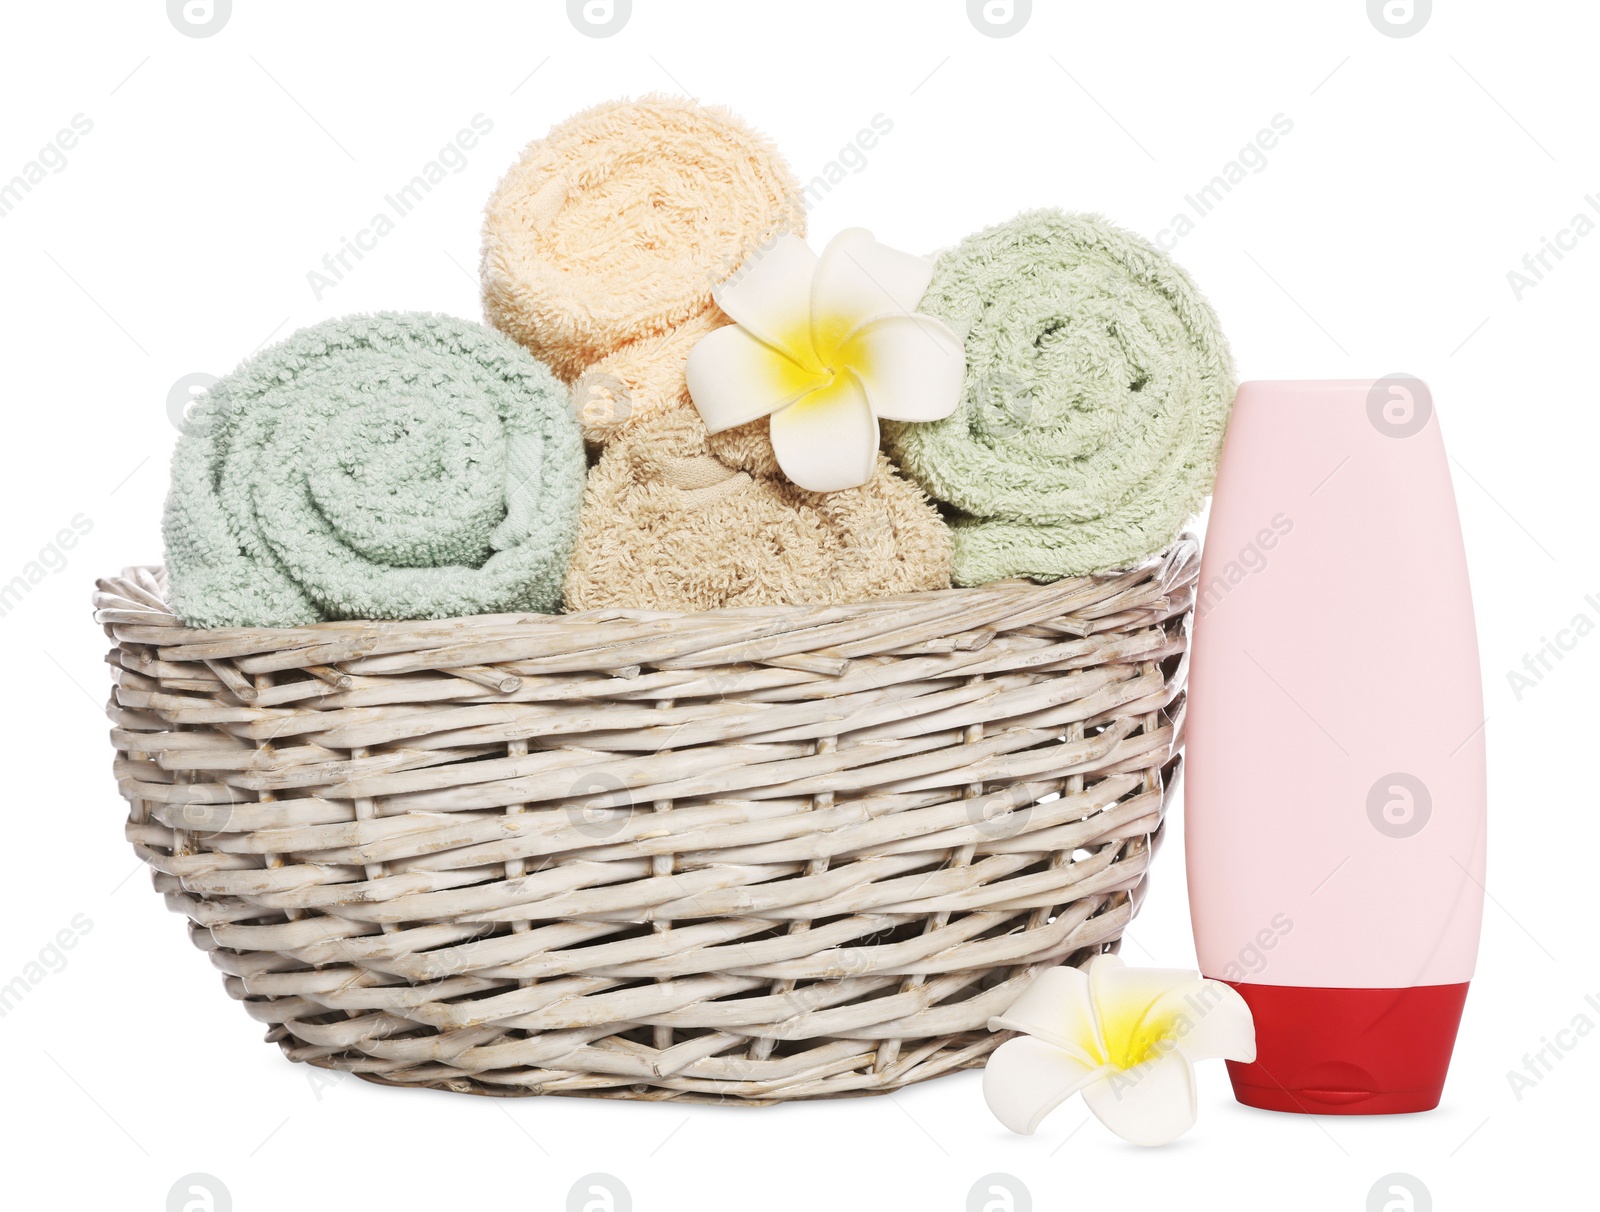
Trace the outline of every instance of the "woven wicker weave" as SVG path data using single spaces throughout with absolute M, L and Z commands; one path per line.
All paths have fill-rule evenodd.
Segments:
M 1186 628 L 1199 558 L 1188 537 L 1145 569 L 1042 585 L 1014 582 L 836 607 L 761 608 L 675 615 L 614 611 L 562 616 L 489 616 L 428 623 L 329 623 L 287 630 L 186 630 L 165 609 L 161 571 L 135 568 L 99 584 L 96 618 L 113 638 L 115 776 L 132 809 L 126 835 L 237 997 L 291 1058 L 385 1082 L 502 1095 L 553 1093 L 754 1103 L 883 1091 L 981 1062 L 999 1041 L 984 1025 L 1037 969 L 1114 947 L 1138 903 L 1179 745 Z

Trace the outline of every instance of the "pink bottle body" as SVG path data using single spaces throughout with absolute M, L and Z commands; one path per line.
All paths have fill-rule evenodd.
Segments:
M 1234 983 L 1256 1013 L 1259 1056 L 1255 1066 L 1231 1066 L 1237 1097 L 1250 1105 L 1322 1113 L 1417 1111 L 1436 1106 L 1477 951 L 1482 909 L 1486 807 L 1482 692 L 1470 589 L 1447 459 L 1425 384 L 1398 378 L 1374 381 L 1245 383 L 1239 391 L 1222 458 L 1207 537 L 1193 641 L 1185 789 L 1188 880 L 1198 957 L 1204 975 Z

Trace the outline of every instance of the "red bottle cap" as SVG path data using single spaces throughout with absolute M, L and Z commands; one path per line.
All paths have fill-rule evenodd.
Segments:
M 1256 1022 L 1257 1060 L 1249 1064 L 1227 1062 L 1237 1100 L 1245 1105 L 1281 1112 L 1334 1115 L 1396 1114 L 1430 1110 L 1438 1106 L 1468 987 L 1468 983 L 1400 988 L 1328 988 L 1279 986 L 1229 982 L 1248 1003 Z

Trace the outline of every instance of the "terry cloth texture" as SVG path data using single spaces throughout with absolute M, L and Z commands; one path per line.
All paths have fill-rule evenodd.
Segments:
M 487 203 L 480 274 L 487 322 L 519 341 L 569 382 L 631 343 L 658 337 L 713 309 L 712 286 L 731 275 L 749 255 L 779 232 L 804 233 L 804 212 L 796 179 L 770 143 L 725 110 L 678 98 L 651 97 L 635 102 L 610 102 L 578 114 L 528 146 Z M 588 436 L 597 441 L 608 436 L 603 427 Z M 642 420 L 643 409 L 636 404 L 631 415 Z
M 773 457 L 765 418 L 708 439 L 703 422 L 690 404 L 653 416 L 607 446 L 587 482 L 578 542 L 566 580 L 567 609 L 618 608 L 693 610 L 752 605 L 848 602 L 949 586 L 950 533 L 919 488 L 900 477 L 882 454 L 874 478 L 859 488 L 832 493 L 807 493 L 783 478 Z
M 575 537 L 585 465 L 581 439 L 565 390 L 552 374 L 513 341 L 473 323 L 439 315 L 388 313 L 331 320 L 306 329 L 244 363 L 195 405 L 174 454 L 164 528 L 172 600 L 179 618 L 196 627 L 290 626 L 328 619 L 407 619 L 557 609 L 563 572 Z
M 934 498 L 954 507 L 955 581 L 968 586 L 1018 574 L 1046 579 L 1129 566 L 1166 546 L 1210 492 L 1236 385 L 1231 355 L 1214 313 L 1185 272 L 1150 243 L 1095 216 L 1041 209 L 975 234 L 941 256 L 919 310 L 945 321 L 964 341 L 968 370 L 961 403 L 950 417 L 933 423 L 884 423 L 889 452 Z
M 572 385 L 573 408 L 588 441 L 607 442 L 637 421 L 690 401 L 685 374 L 687 358 L 694 345 L 713 330 L 731 321 L 715 307 L 659 336 L 640 338 L 584 370 Z

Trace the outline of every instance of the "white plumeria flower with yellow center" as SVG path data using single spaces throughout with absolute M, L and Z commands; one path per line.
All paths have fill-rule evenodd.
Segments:
M 1099 954 L 1080 969 L 1067 966 L 1044 970 L 1004 1015 L 990 1019 L 989 1029 L 1023 1032 L 999 1046 L 986 1065 L 983 1087 L 987 1103 L 1002 1123 L 1017 1133 L 1032 1134 L 1047 1114 L 1072 1094 L 1081 1092 L 1089 1109 L 1116 1135 L 1139 1145 L 1160 1145 L 1172 1141 L 1192 1127 L 1197 1113 L 1193 1063 L 1216 1057 L 1250 1063 L 1256 1056 L 1253 1017 L 1242 997 L 1228 985 L 1182 970 L 1129 968 L 1115 955 Z
M 706 335 L 691 351 L 685 368 L 689 391 L 711 434 L 770 415 L 771 442 L 780 468 L 800 488 L 824 493 L 866 484 L 876 467 L 880 417 L 900 421 L 934 421 L 949 415 L 957 406 L 966 372 L 962 342 L 942 321 L 914 312 L 934 273 L 932 260 L 887 248 L 862 229 L 847 229 L 831 240 L 819 258 L 799 237 L 782 234 L 751 257 L 730 280 L 712 291 L 718 304 L 736 323 Z

